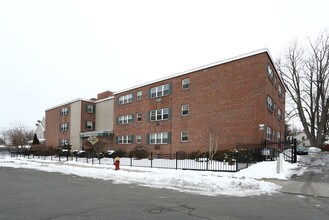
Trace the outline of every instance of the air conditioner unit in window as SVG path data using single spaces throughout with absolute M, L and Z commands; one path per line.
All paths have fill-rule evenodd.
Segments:
M 161 98 L 157 98 L 156 101 L 157 102 L 161 102 Z

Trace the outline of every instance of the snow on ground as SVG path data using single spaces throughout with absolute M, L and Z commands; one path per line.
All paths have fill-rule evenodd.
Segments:
M 303 169 L 298 169 L 298 165 L 284 162 L 283 167 L 283 171 L 280 175 L 276 173 L 276 162 L 264 162 L 252 165 L 248 168 L 236 173 L 200 171 L 195 171 L 168 169 L 134 167 L 122 166 L 120 171 L 115 171 L 113 165 L 101 165 L 95 164 L 93 165 L 80 162 L 72 161 L 65 162 L 44 160 L 40 159 L 29 159 L 21 157 L 16 158 L 0 155 L 0 167 L 7 167 L 33 169 L 48 172 L 56 172 L 66 174 L 105 180 L 106 181 L 111 181 L 115 184 L 136 184 L 147 187 L 173 189 L 178 191 L 213 196 L 221 195 L 234 196 L 249 196 L 276 193 L 280 186 L 262 179 L 287 179 L 294 174 L 301 171 Z

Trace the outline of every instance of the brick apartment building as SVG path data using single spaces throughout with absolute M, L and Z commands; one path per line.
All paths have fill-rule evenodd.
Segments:
M 115 150 L 120 149 L 128 152 L 137 146 L 142 146 L 157 154 L 174 153 L 180 151 L 186 152 L 231 149 L 236 148 L 237 144 L 250 143 L 259 143 L 263 140 L 279 141 L 284 139 L 285 88 L 281 79 L 274 67 L 273 62 L 267 49 L 264 49 L 208 65 L 114 93 L 108 91 L 97 95 L 97 99 L 77 99 L 51 108 L 46 110 L 46 129 L 45 134 L 46 144 L 54 147 L 68 143 L 72 145 L 72 149 L 81 149 L 83 140 L 91 136 L 95 136 L 106 139 L 108 144 L 107 148 Z
M 96 136 L 99 138 L 106 138 L 112 145 L 113 141 L 113 93 L 109 91 L 98 94 L 97 99 L 76 99 L 48 109 L 46 111 L 46 122 L 45 124 L 46 128 L 45 133 L 46 145 L 54 147 L 61 146 L 68 144 L 72 145 L 72 150 L 78 150 L 81 148 L 82 140 L 91 136 Z
M 121 149 L 127 152 L 137 146 L 144 146 L 150 151 L 160 154 L 173 153 L 180 151 L 189 152 L 198 150 L 202 152 L 206 151 L 210 148 L 219 150 L 235 148 L 238 143 L 258 143 L 262 140 L 280 141 L 284 139 L 285 88 L 281 79 L 274 67 L 273 62 L 267 49 L 258 51 L 198 68 L 185 72 L 114 93 L 114 122 L 115 149 Z

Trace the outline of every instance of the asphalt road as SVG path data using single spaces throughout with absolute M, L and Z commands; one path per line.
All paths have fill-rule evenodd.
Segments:
M 213 197 L 182 193 L 171 190 L 150 188 L 133 185 L 126 185 L 112 184 L 112 182 L 55 173 L 50 173 L 30 170 L 7 168 L 0 167 L 0 219 L 14 220 L 27 219 L 45 219 L 54 220 L 71 219 L 75 220 L 86 219 L 191 219 L 223 219 L 227 220 L 236 219 L 315 219 L 329 219 L 329 197 L 309 195 L 304 191 L 279 193 L 275 195 L 248 197 L 227 197 L 221 196 Z M 291 181 L 293 182 L 310 183 L 308 178 L 303 176 Z M 326 174 L 321 174 L 320 180 L 326 180 Z M 316 171 L 311 180 L 318 180 Z

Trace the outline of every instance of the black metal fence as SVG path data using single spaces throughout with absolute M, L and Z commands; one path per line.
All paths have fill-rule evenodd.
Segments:
M 280 142 L 273 142 L 265 140 L 258 144 L 237 144 L 237 149 L 245 149 L 250 153 L 249 157 L 250 157 L 251 162 L 270 161 L 276 160 L 281 152 L 284 156 L 284 160 L 288 162 L 295 163 L 297 162 L 297 154 L 296 139 L 293 139 L 295 140 Z
M 283 154 L 285 160 L 294 163 L 297 161 L 296 156 L 296 141 L 292 142 L 284 142 L 276 143 L 265 141 L 258 144 L 237 144 L 237 150 L 232 150 L 218 151 L 211 155 L 208 153 L 189 153 L 161 154 L 161 155 L 150 153 L 148 158 L 138 159 L 131 156 L 120 158 L 120 166 L 142 167 L 175 169 L 192 170 L 212 171 L 227 172 L 236 172 L 247 167 L 251 164 L 263 161 L 276 160 L 281 152 Z M 51 155 L 45 156 L 37 156 L 25 154 L 17 151 L 11 151 L 11 157 L 24 157 L 30 159 L 57 160 L 58 161 L 75 161 L 85 163 L 96 164 L 113 165 L 114 161 L 114 158 L 80 157 Z

